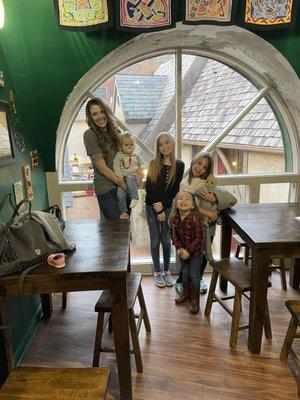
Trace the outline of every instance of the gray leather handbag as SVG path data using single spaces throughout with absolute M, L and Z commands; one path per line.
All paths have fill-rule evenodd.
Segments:
M 31 203 L 27 200 L 23 200 L 15 207 L 11 217 L 8 222 L 4 224 L 0 224 L 0 277 L 6 276 L 15 273 L 21 272 L 28 268 L 35 266 L 45 261 L 48 255 L 57 251 L 54 244 L 47 240 L 43 229 L 40 223 L 33 219 L 31 213 Z M 25 204 L 27 204 L 29 208 L 27 213 L 20 213 L 20 208 Z M 2 208 L 5 203 L 1 202 Z

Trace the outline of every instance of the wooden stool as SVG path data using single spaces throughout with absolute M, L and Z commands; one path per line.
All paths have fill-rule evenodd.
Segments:
M 236 259 L 243 259 L 245 264 L 249 265 L 249 260 L 251 259 L 249 246 L 247 246 L 245 242 L 243 240 L 239 235 L 234 235 L 232 236 L 237 245 L 235 255 Z M 271 259 L 279 259 L 279 264 L 274 264 L 272 261 L 270 265 L 270 270 L 278 270 L 280 274 L 281 281 L 281 285 L 283 290 L 287 290 L 286 275 L 284 260 L 284 259 L 285 258 L 280 255 L 272 255 Z M 244 248 L 244 255 L 242 258 L 240 255 L 241 248 Z
M 141 285 L 142 278 L 142 274 L 138 273 L 129 273 L 127 276 L 127 298 L 129 318 L 129 324 L 133 350 L 131 350 L 135 357 L 136 368 L 137 372 L 142 372 L 143 368 L 138 336 L 142 321 L 144 321 L 145 328 L 147 332 L 151 332 L 151 328 Z M 95 310 L 98 314 L 95 342 L 94 348 L 93 365 L 95 367 L 99 365 L 100 355 L 101 352 L 115 352 L 115 348 L 102 348 L 101 344 L 103 331 L 109 319 L 110 320 L 109 331 L 110 333 L 112 330 L 111 319 L 107 318 L 104 323 L 105 313 L 111 313 L 110 300 L 110 295 L 109 290 L 104 290 L 101 295 L 95 306 Z M 136 301 L 137 296 L 139 300 L 140 312 L 137 316 L 134 311 L 135 300 Z M 137 317 L 137 323 L 134 321 Z
M 237 244 L 235 255 L 236 258 L 239 259 L 243 259 L 245 264 L 249 265 L 250 254 L 250 250 L 249 248 L 240 236 L 236 234 L 232 236 L 234 240 Z M 243 247 L 244 251 L 244 255 L 242 256 L 240 256 L 240 252 Z
M 18 367 L 12 371 L 4 384 L 0 389 L 0 399 L 9 400 L 68 400 L 66 399 L 75 400 L 105 400 L 109 374 L 109 368 L 49 368 L 27 367 Z
M 235 258 L 230 258 L 228 259 L 223 259 L 219 261 L 211 261 L 210 264 L 213 269 L 212 277 L 205 309 L 205 315 L 209 318 L 211 311 L 212 303 L 217 301 L 232 318 L 230 338 L 230 347 L 234 349 L 237 345 L 238 331 L 240 330 L 249 328 L 249 325 L 239 325 L 242 296 L 243 295 L 250 301 L 250 297 L 245 293 L 251 291 L 250 278 L 251 270 L 246 264 Z M 215 292 L 218 276 L 219 274 L 231 283 L 235 289 L 235 295 L 233 296 L 219 297 Z M 272 339 L 272 335 L 270 321 L 268 306 L 266 301 L 265 317 L 265 321 L 264 325 L 265 333 L 267 339 Z M 230 299 L 234 299 L 233 310 L 228 307 L 225 301 Z
M 289 325 L 284 342 L 282 348 L 280 355 L 280 361 L 286 361 L 290 353 L 294 359 L 298 359 L 292 348 L 294 338 L 300 338 L 300 333 L 297 333 L 297 329 L 300 322 L 300 301 L 289 300 L 284 303 L 291 314 L 291 319 Z

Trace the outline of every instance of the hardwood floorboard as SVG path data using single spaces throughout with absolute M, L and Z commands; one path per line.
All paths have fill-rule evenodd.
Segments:
M 289 288 L 287 292 L 281 291 L 279 275 L 273 273 L 272 280 L 273 286 L 269 290 L 268 295 L 273 337 L 273 341 L 263 340 L 261 357 L 249 354 L 246 341 L 247 331 L 240 332 L 237 349 L 232 351 L 229 347 L 229 338 L 231 319 L 218 304 L 213 305 L 212 314 L 209 320 L 204 315 L 206 295 L 202 295 L 200 301 L 200 313 L 196 316 L 189 314 L 188 305 L 177 306 L 173 303 L 176 295 L 173 288 L 160 289 L 154 286 L 150 277 L 143 277 L 143 288 L 152 328 L 152 333 L 148 334 L 141 327 L 140 340 L 144 369 L 144 373 L 137 373 L 132 358 L 134 400 L 252 400 L 256 398 L 262 400 L 297 400 L 297 385 L 287 363 L 280 362 L 279 355 L 290 317 L 284 305 L 286 299 L 300 299 L 300 292 Z M 50 321 L 42 324 L 29 350 L 23 360 L 22 365 L 39 366 L 83 367 L 91 366 L 97 314 L 93 310 L 99 295 L 95 292 L 69 293 L 67 310 L 61 310 L 61 294 L 54 295 L 54 312 Z M 111 368 L 111 374 L 107 400 L 119 400 L 116 365 L 114 354 L 105 353 L 101 357 L 101 364 Z M 111 336 L 105 332 L 104 343 L 111 341 Z M 244 313 L 249 309 L 246 301 L 243 305 Z M 208 282 L 210 275 L 204 276 Z

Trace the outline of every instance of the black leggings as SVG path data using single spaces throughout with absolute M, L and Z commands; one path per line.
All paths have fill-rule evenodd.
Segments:
M 204 272 L 207 264 L 207 260 L 205 254 L 202 258 L 202 260 L 200 266 L 200 279 L 204 278 L 203 277 Z M 183 279 L 183 277 L 181 269 L 180 270 L 179 275 L 176 281 L 176 283 L 182 283 Z M 211 243 L 213 242 L 214 236 L 213 236 L 209 239 L 211 239 Z

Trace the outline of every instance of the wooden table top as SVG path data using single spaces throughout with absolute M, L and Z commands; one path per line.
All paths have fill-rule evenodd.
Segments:
M 236 205 L 234 208 L 224 211 L 225 218 L 230 217 L 233 229 L 238 226 L 244 233 L 245 238 L 252 245 L 262 247 L 275 243 L 289 245 L 300 245 L 300 220 L 296 220 L 295 217 L 300 215 L 300 203 L 252 203 L 248 204 Z
M 27 275 L 20 291 L 19 283 L 20 275 L 11 275 L 0 280 L 0 295 L 43 293 L 50 293 L 65 291 L 96 290 L 100 282 L 103 289 L 108 287 L 107 281 L 110 280 L 126 278 L 129 252 L 130 236 L 130 225 L 129 221 L 120 220 L 116 221 L 83 220 L 81 221 L 67 221 L 65 231 L 68 241 L 76 243 L 76 251 L 67 255 L 65 268 L 57 269 L 44 263 L 31 271 Z

